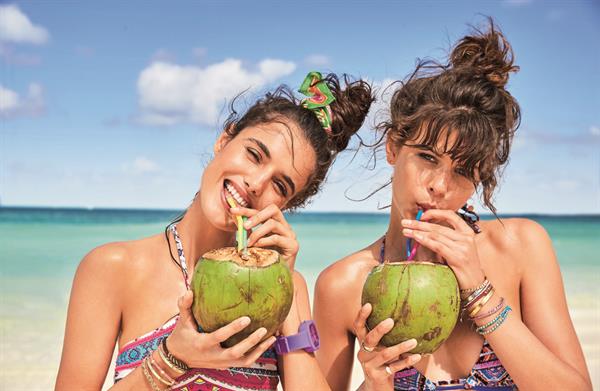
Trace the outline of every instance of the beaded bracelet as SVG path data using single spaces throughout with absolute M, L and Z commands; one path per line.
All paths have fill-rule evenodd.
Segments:
M 175 382 L 155 361 L 152 356 L 153 355 L 150 355 L 146 358 L 149 359 L 148 366 L 153 375 L 162 383 L 168 386 L 168 387 L 172 386 Z M 158 369 L 158 373 L 156 372 Z
M 485 296 L 476 302 L 474 306 L 470 309 L 469 317 L 472 318 L 479 313 L 479 312 L 483 307 L 491 298 L 494 294 L 495 290 L 492 288 Z
M 162 344 L 161 344 L 165 357 L 167 360 L 181 371 L 185 372 L 189 370 L 189 366 L 182 361 L 172 355 L 168 350 L 166 342 L 167 338 L 166 338 L 162 340 Z
M 460 293 L 461 297 L 467 294 L 470 294 L 480 289 L 486 284 L 487 279 L 484 275 L 484 280 L 480 285 L 473 288 L 464 289 L 460 289 Z
M 146 363 L 146 359 L 144 359 L 141 365 L 143 373 L 147 381 L 151 387 L 153 391 L 162 391 L 158 386 L 150 374 L 147 368 Z
M 476 320 L 484 318 L 494 314 L 501 310 L 503 307 L 504 302 L 504 298 L 502 296 L 500 300 L 500 301 L 495 307 L 484 313 L 476 316 L 471 317 L 472 320 Z
M 494 331 L 503 324 L 512 308 L 510 306 L 506 306 L 502 312 L 496 317 L 491 321 L 483 325 L 476 328 L 476 332 L 482 335 L 486 335 Z

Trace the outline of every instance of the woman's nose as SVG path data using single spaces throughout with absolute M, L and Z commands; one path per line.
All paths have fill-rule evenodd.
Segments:
M 266 184 L 268 184 L 270 176 L 268 170 L 257 170 L 253 173 L 245 177 L 244 182 L 248 192 L 256 196 L 260 196 L 264 190 Z
M 428 184 L 428 190 L 434 197 L 438 198 L 443 197 L 447 193 L 448 189 L 448 180 L 449 182 L 448 174 L 444 171 L 439 170 L 432 175 Z

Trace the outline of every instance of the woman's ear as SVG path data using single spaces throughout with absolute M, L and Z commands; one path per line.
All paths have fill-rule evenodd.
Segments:
M 226 130 L 224 130 L 219 136 L 215 143 L 213 148 L 215 154 L 219 153 L 231 139 L 231 135 L 230 137 Z
M 393 166 L 395 163 L 398 155 L 399 149 L 395 144 L 391 137 L 388 136 L 386 142 L 386 158 L 388 163 Z

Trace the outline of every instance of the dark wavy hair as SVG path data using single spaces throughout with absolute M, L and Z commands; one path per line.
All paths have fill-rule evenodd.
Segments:
M 497 213 L 491 199 L 502 168 L 507 163 L 513 135 L 520 124 L 520 109 L 516 100 L 505 88 L 509 78 L 509 73 L 517 71 L 511 46 L 490 17 L 487 30 L 474 29 L 472 34 L 464 37 L 454 46 L 445 65 L 431 60 L 419 61 L 415 71 L 406 79 L 394 93 L 390 105 L 390 119 L 377 125 L 382 134 L 375 147 L 382 147 L 389 138 L 396 146 L 409 145 L 416 142 L 430 146 L 439 154 L 446 153 L 459 165 L 478 190 L 481 185 L 484 205 L 493 213 Z M 451 134 L 457 137 L 452 144 L 447 141 Z M 438 145 L 445 145 L 443 150 L 436 150 Z

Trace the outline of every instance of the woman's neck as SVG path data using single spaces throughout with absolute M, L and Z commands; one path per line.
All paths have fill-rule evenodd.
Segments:
M 177 231 L 181 240 L 188 270 L 190 274 L 193 273 L 196 263 L 203 254 L 213 249 L 234 245 L 234 234 L 230 232 L 219 230 L 207 221 L 204 213 L 200 205 L 200 191 L 192 204 L 188 209 L 181 221 L 177 223 Z M 175 243 L 171 243 L 173 254 L 177 254 Z

